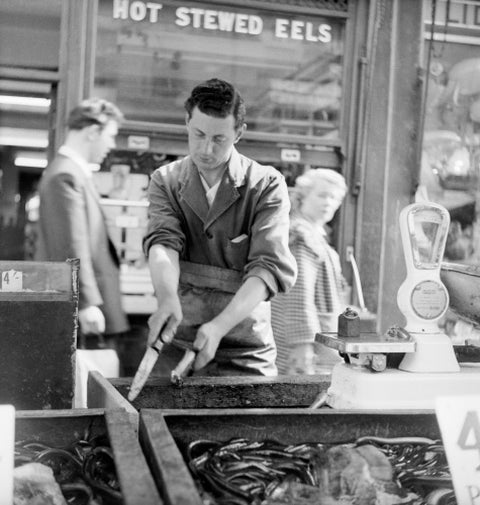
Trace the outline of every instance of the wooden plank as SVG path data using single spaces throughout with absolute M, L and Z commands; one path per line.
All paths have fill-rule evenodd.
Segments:
M 306 407 L 312 404 L 319 394 L 326 391 L 330 384 L 330 373 L 324 375 L 260 377 L 255 376 L 223 377 L 190 377 L 186 379 L 181 387 L 172 385 L 169 378 L 150 378 L 132 405 L 138 410 L 146 408 L 178 409 L 201 408 L 256 408 L 279 407 Z M 132 378 L 113 378 L 108 380 L 122 397 L 126 398 L 132 382 Z M 113 395 L 106 394 L 107 399 L 113 399 Z
M 16 410 L 15 433 L 16 441 L 29 440 L 41 441 L 48 445 L 57 446 L 64 446 L 69 444 L 73 441 L 83 437 L 87 429 L 93 436 L 104 434 L 106 429 L 104 418 L 104 409 L 62 409 L 58 410 Z
M 61 410 L 38 410 L 16 411 L 15 432 L 15 441 L 39 441 L 54 447 L 68 446 L 73 442 L 86 436 L 93 437 L 107 434 L 114 456 L 115 463 L 124 505 L 163 505 L 139 443 L 136 430 L 129 413 L 121 410 L 109 411 L 102 409 L 63 409 Z
M 149 419 L 153 422 L 159 422 L 160 416 L 164 418 L 171 434 L 183 450 L 191 441 L 201 438 L 226 441 L 234 437 L 244 437 L 260 441 L 270 437 L 288 445 L 308 441 L 316 441 L 332 443 L 341 443 L 351 441 L 361 436 L 368 435 L 388 437 L 420 436 L 439 439 L 440 433 L 434 412 L 430 410 L 394 411 L 387 413 L 366 410 L 344 411 L 327 408 L 319 409 L 223 409 L 207 410 L 203 409 L 178 411 L 180 410 L 151 411 Z
M 142 411 L 139 433 L 141 442 L 150 465 L 151 470 L 161 494 L 166 504 L 171 505 L 203 505 L 192 477 L 178 448 L 174 439 L 170 434 L 164 419 L 158 416 L 158 411 L 146 411 L 144 416 Z
M 109 380 L 104 377 L 99 371 L 90 371 L 87 380 L 87 405 L 89 409 L 95 408 L 114 409 L 122 409 L 129 413 L 132 422 L 136 429 L 138 429 L 138 421 L 139 417 L 137 411 L 127 399 L 122 396 Z
M 12 271 L 21 272 L 22 276 L 23 292 L 36 292 L 40 293 L 57 292 L 61 292 L 69 294 L 71 299 L 73 295 L 72 286 L 75 284 L 72 278 L 73 273 L 70 262 L 78 263 L 78 260 L 70 260 L 65 262 L 45 262 L 23 261 L 0 261 L 0 274 Z M 0 282 L 0 292 L 4 291 Z
M 307 442 L 341 443 L 352 441 L 361 436 L 372 435 L 385 437 L 422 436 L 436 439 L 441 437 L 434 411 L 397 411 L 386 414 L 376 411 L 351 411 L 345 412 L 328 409 L 267 409 L 163 410 L 144 409 L 140 415 L 140 440 L 163 498 L 167 504 L 198 505 L 202 503 L 199 492 L 190 473 L 185 459 L 188 445 L 195 440 L 206 439 L 224 442 L 238 437 L 261 441 L 268 439 L 273 439 L 285 444 L 295 444 Z
M 111 445 L 115 459 L 117 473 L 121 486 L 123 499 L 125 504 L 159 505 L 163 505 L 163 501 L 161 500 L 154 481 L 139 443 L 136 431 L 133 429 L 129 413 L 123 410 L 106 410 L 105 415 Z

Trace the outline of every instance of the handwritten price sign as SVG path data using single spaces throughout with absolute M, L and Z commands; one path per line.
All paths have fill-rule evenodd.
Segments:
M 12 270 L 7 271 L 3 271 L 0 273 L 1 279 L 0 291 L 9 292 L 22 291 L 23 287 L 23 272 L 19 271 Z
M 453 481 L 456 498 L 459 505 L 480 505 L 480 396 L 465 395 L 467 396 L 443 397 L 438 398 L 436 402 L 436 413 Z

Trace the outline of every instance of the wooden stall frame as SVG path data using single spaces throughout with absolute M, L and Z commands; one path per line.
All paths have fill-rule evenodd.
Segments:
M 189 442 L 199 439 L 209 439 L 227 441 L 233 438 L 242 437 L 257 440 L 274 439 L 286 444 L 321 441 L 336 443 L 348 442 L 365 435 L 373 435 L 386 437 L 411 436 L 414 430 L 414 435 L 440 439 L 440 431 L 433 410 L 392 411 L 387 414 L 379 411 L 347 411 L 325 409 L 266 409 L 162 410 L 145 409 L 141 411 L 139 430 L 140 442 L 162 497 L 167 505 L 202 505 L 200 494 L 183 456 Z
M 179 387 L 172 384 L 169 378 L 165 377 L 150 378 L 136 399 L 131 403 L 126 400 L 132 382 L 132 378 L 105 378 L 98 372 L 92 370 L 89 374 L 87 390 L 87 405 L 91 408 L 122 408 L 130 412 L 142 409 L 191 409 L 240 408 L 295 408 L 308 407 L 330 386 L 330 374 L 303 376 L 247 377 L 190 377 L 185 380 L 183 386 Z
M 16 410 L 16 440 L 21 439 L 23 435 L 27 438 L 44 438 L 52 444 L 55 439 L 59 445 L 79 436 L 90 424 L 92 420 L 98 420 L 98 424 L 104 423 L 114 456 L 117 473 L 121 488 L 124 505 L 163 505 L 138 440 L 137 425 L 132 422 L 132 416 L 125 410 L 84 409 L 59 410 Z M 69 434 L 64 434 L 67 426 Z

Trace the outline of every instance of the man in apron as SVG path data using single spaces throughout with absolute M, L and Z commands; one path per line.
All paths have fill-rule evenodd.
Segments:
M 189 150 L 189 155 L 156 170 L 152 176 L 149 188 L 149 225 L 143 242 L 159 307 L 149 320 L 149 345 L 159 337 L 165 344 L 153 374 L 168 375 L 181 358 L 185 349 L 192 348 L 198 352 L 193 367 L 195 373 L 205 375 L 273 375 L 277 373 L 275 364 L 276 350 L 270 322 L 270 299 L 278 293 L 287 291 L 296 281 L 296 264 L 288 246 L 290 203 L 286 183 L 281 173 L 271 166 L 263 166 L 240 154 L 234 147 L 245 130 L 245 105 L 237 90 L 230 83 L 217 79 L 211 79 L 195 87 L 185 103 Z

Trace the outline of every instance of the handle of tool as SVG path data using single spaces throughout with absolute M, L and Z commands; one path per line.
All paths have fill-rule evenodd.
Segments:
M 184 355 L 180 361 L 177 365 L 174 371 L 178 376 L 183 377 L 187 374 L 194 361 L 196 357 L 196 352 L 192 350 L 186 350 Z
M 160 335 L 154 343 L 153 343 L 151 347 L 153 348 L 159 353 L 161 352 L 164 345 L 164 343 L 162 340 L 161 342 Z

